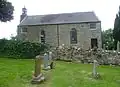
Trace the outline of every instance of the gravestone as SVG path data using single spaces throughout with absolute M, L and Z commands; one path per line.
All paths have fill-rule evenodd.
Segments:
M 49 52 L 49 66 L 52 61 L 52 52 Z
M 97 79 L 101 79 L 101 76 L 97 71 L 96 67 L 98 66 L 98 62 L 95 60 L 94 59 L 93 66 L 93 70 L 92 75 L 93 73 L 93 78 Z
M 45 80 L 45 78 L 41 72 L 42 58 L 43 57 L 37 56 L 36 55 L 35 64 L 35 71 L 33 75 L 33 79 L 32 79 L 31 83 L 39 83 Z
M 49 52 L 49 65 L 52 70 L 53 68 L 53 64 L 54 64 L 52 56 L 52 52 Z
M 119 42 L 118 40 L 117 47 L 117 52 L 119 52 L 120 50 L 119 46 Z
M 105 44 L 103 44 L 103 50 L 106 50 Z
M 49 62 L 49 56 L 46 52 L 44 55 L 44 70 L 46 70 L 50 69 Z
M 96 69 L 97 65 L 97 61 L 95 59 L 93 62 L 93 77 L 96 77 L 97 73 Z

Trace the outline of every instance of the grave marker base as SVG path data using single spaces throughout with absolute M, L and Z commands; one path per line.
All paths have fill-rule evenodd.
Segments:
M 42 69 L 45 70 L 50 70 L 50 66 L 49 66 L 45 68 Z
M 99 73 L 93 74 L 92 72 L 92 77 L 95 79 L 101 79 L 101 75 Z
M 45 79 L 45 77 L 41 74 L 36 77 L 33 77 L 33 78 L 31 82 L 33 84 L 38 84 L 44 81 Z

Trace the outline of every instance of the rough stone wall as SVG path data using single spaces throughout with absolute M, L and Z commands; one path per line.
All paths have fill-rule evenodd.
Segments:
M 44 26 L 44 28 L 39 27 L 41 28 L 39 29 L 44 29 L 45 30 L 46 38 L 45 37 L 46 43 L 47 43 L 51 45 L 52 46 L 57 46 L 58 42 L 57 37 L 57 25 L 48 25 Z
M 82 24 L 69 24 L 59 25 L 59 29 L 60 35 L 59 33 L 60 41 L 60 45 L 64 44 L 70 46 L 71 45 L 70 40 L 70 32 L 72 28 L 78 29 L 77 30 L 77 39 L 78 43 L 76 44 L 73 45 L 77 45 L 85 49 L 91 48 L 91 38 L 97 38 L 98 40 L 98 47 L 101 48 L 102 47 L 101 36 L 101 30 L 100 25 L 101 27 L 100 23 L 97 23 L 96 25 L 96 29 L 94 30 L 90 29 L 90 24 L 89 23 L 86 23 Z
M 89 31 L 90 37 L 88 38 L 97 38 L 98 40 L 98 47 L 101 48 L 102 48 L 102 44 L 101 33 L 102 29 L 101 31 L 101 23 L 97 23 L 96 26 L 96 30 L 92 29 L 89 29 Z
M 41 42 L 41 37 L 40 39 L 41 34 L 41 30 L 44 30 L 46 35 L 45 41 L 47 41 L 45 42 L 53 46 L 57 46 L 57 33 L 56 28 L 57 30 L 56 26 L 57 27 L 56 25 L 47 25 L 45 26 L 25 26 L 19 27 L 17 33 L 18 31 L 18 38 L 21 39 L 22 39 L 24 34 L 26 36 L 25 39 L 26 40 L 33 42 Z M 21 32 L 20 29 L 22 28 L 27 28 L 27 33 L 23 33 L 25 34 L 19 33 Z
M 88 23 L 85 23 L 81 24 L 68 24 L 54 25 L 50 25 L 34 26 L 23 26 L 29 29 L 28 30 L 28 31 L 26 35 L 26 39 L 30 41 L 39 42 L 41 42 L 40 37 L 40 32 L 42 29 L 45 30 L 46 38 L 45 37 L 46 43 L 47 43 L 53 46 L 57 46 L 58 44 L 57 28 L 59 31 L 59 45 L 65 44 L 65 45 L 69 46 L 71 45 L 70 40 L 70 32 L 72 28 L 75 28 L 77 31 L 77 42 L 78 42 L 77 44 L 73 44 L 73 45 L 77 45 L 82 48 L 87 49 L 91 48 L 91 38 L 97 38 L 98 40 L 98 46 L 100 49 L 102 45 L 101 42 L 102 44 L 101 39 L 101 27 L 100 29 L 101 24 L 99 23 L 96 24 L 96 30 L 91 30 L 90 28 L 90 24 Z M 20 34 L 19 35 L 20 37 Z
M 57 60 L 70 61 L 74 61 L 84 63 L 93 63 L 94 60 L 97 60 L 98 64 L 103 65 L 119 65 L 120 67 L 120 52 L 114 51 L 110 51 L 98 49 L 95 51 L 93 49 L 87 50 L 82 49 L 78 47 L 70 47 L 63 46 L 59 47 L 59 49 L 52 49 L 52 53 L 54 54 L 54 59 Z
M 18 27 L 17 33 L 18 39 L 23 40 L 27 40 L 33 42 L 38 42 L 39 41 L 38 38 L 38 30 L 39 30 L 37 26 L 20 26 L 22 27 Z M 27 28 L 27 32 L 23 33 L 21 33 L 21 29 L 23 28 Z
M 38 42 L 39 40 L 38 36 L 39 38 L 39 27 L 35 26 L 27 26 L 27 38 L 26 36 L 27 40 L 34 42 Z

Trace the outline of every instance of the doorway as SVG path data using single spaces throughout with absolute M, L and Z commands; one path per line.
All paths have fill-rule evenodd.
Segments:
M 92 38 L 91 41 L 91 48 L 96 47 L 98 48 L 97 38 Z

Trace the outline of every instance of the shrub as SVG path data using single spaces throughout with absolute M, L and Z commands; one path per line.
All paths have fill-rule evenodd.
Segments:
M 33 58 L 37 55 L 42 53 L 46 50 L 44 49 L 48 49 L 48 46 L 45 44 L 37 43 L 27 42 L 29 41 L 25 42 L 16 40 L 12 40 L 0 39 L 0 55 L 1 57 L 5 57 L 20 58 Z

